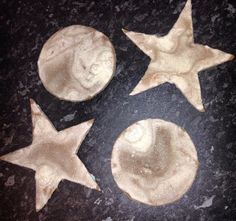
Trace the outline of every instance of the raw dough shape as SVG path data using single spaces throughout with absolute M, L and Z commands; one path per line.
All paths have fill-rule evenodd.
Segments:
M 90 27 L 78 25 L 73 25 L 68 27 L 67 27 L 60 30 L 50 37 L 44 45 L 39 57 L 38 64 L 39 75 L 44 86 L 49 92 L 61 99 L 73 101 L 82 101 L 90 99 L 104 89 L 112 78 L 115 71 L 115 65 L 116 61 L 115 52 L 113 46 L 107 37 L 102 33 Z
M 111 165 L 112 173 L 116 182 L 120 189 L 126 193 L 133 199 L 149 205 L 159 206 L 173 202 L 181 198 L 191 186 L 195 178 L 198 167 L 198 159 L 196 150 L 194 145 L 186 131 L 173 123 L 158 119 L 148 119 L 146 120 L 138 121 L 123 131 L 115 142 L 112 153 Z
M 65 129 L 61 131 L 57 131 L 49 120 L 35 102 L 31 100 L 32 121 L 33 135 L 32 144 L 26 147 L 0 157 L 0 159 L 15 164 L 35 170 L 36 192 L 36 210 L 39 211 L 45 205 L 52 195 L 54 191 L 58 186 L 59 183 L 63 178 L 73 182 L 79 183 L 90 188 L 99 190 L 98 186 L 77 155 L 78 150 L 81 144 L 92 125 L 94 120 L 90 120 L 69 128 Z
M 198 72 L 208 68 L 233 59 L 234 56 L 219 50 L 211 48 L 207 46 L 194 43 L 192 20 L 191 0 L 187 0 L 186 4 L 177 21 L 167 35 L 162 37 L 124 30 L 123 30 L 127 37 L 134 43 L 147 55 L 151 58 L 148 68 L 140 81 L 133 90 L 130 95 L 134 95 L 155 87 L 166 82 L 173 83 L 184 95 L 193 106 L 200 111 L 205 111 L 202 102 L 200 85 L 198 76 Z

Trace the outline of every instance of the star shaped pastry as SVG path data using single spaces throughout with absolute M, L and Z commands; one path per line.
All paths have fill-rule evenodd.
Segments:
M 88 121 L 61 131 L 57 131 L 49 120 L 33 100 L 31 100 L 32 121 L 33 135 L 32 144 L 26 147 L 11 153 L 4 155 L 0 159 L 35 170 L 36 190 L 36 211 L 40 210 L 47 202 L 58 185 L 61 180 L 64 179 L 84 185 L 90 188 L 99 190 L 100 189 L 76 154 L 81 144 L 93 123 L 93 119 Z
M 201 92 L 198 75 L 198 72 L 205 69 L 222 63 L 230 60 L 234 58 L 234 56 L 216 49 L 211 48 L 207 46 L 194 43 L 192 20 L 191 13 L 191 1 L 188 0 L 177 21 L 167 35 L 162 37 L 158 37 L 155 35 L 151 35 L 124 30 L 123 30 L 126 35 L 147 55 L 152 59 L 143 77 L 131 93 L 131 95 L 134 95 L 159 85 L 167 82 L 175 84 L 183 93 L 191 104 L 200 111 L 204 111 L 204 110 L 201 98 Z

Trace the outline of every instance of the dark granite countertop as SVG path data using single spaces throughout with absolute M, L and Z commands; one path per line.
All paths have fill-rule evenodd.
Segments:
M 236 65 L 235 60 L 203 71 L 199 75 L 202 91 L 202 97 L 206 112 L 201 113 L 194 109 L 175 86 L 167 83 L 133 97 L 128 95 L 143 75 L 150 59 L 136 47 L 121 31 L 123 27 L 135 31 L 153 34 L 166 34 L 175 22 L 185 3 L 183 0 L 169 0 L 89 1 L 61 0 L 55 1 L 1 0 L 0 7 L 1 44 L 0 63 L 0 155 L 19 149 L 31 143 L 31 120 L 29 98 L 34 98 L 58 130 L 66 128 L 92 118 L 96 119 L 95 123 L 82 145 L 78 153 L 87 168 L 96 178 L 103 192 L 98 192 L 68 181 L 63 180 L 45 207 L 39 213 L 35 212 L 35 190 L 34 171 L 5 162 L 0 161 L 0 221 L 15 221 L 19 220 L 62 221 L 94 220 L 103 221 L 145 221 L 194 220 L 211 221 L 236 220 Z M 132 123 L 145 118 L 159 118 L 173 122 L 185 129 L 191 137 L 197 149 L 200 165 L 196 179 L 191 188 L 183 198 L 175 203 L 166 206 L 152 207 L 131 200 L 119 190 L 112 177 L 110 163 L 112 147 L 119 133 Z M 46 91 L 38 77 L 37 62 L 41 48 L 46 40 L 59 29 L 73 24 L 80 24 L 93 27 L 107 35 L 115 47 L 117 56 L 117 66 L 115 76 L 105 90 L 90 101 L 76 103 L 61 101 Z M 232 0 L 193 0 L 193 20 L 195 41 L 236 55 L 236 3 Z

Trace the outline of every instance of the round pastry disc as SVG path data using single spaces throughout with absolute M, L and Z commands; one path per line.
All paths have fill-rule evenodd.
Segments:
M 111 163 L 112 173 L 117 184 L 121 190 L 128 194 L 131 198 L 146 204 L 157 206 L 170 203 L 177 200 L 182 197 L 185 192 L 190 188 L 195 178 L 198 166 L 198 161 L 196 149 L 188 134 L 181 128 L 173 123 L 157 119 L 147 119 L 135 123 L 122 132 L 116 141 L 113 148 Z
M 93 97 L 105 88 L 113 76 L 115 69 L 115 61 L 116 63 L 115 52 L 113 46 L 107 37 L 102 33 L 90 27 L 78 25 L 73 25 L 60 30 L 50 37 L 44 45 L 39 57 L 38 64 L 39 75 L 44 86 L 49 92 L 61 99 L 73 101 L 82 101 L 87 100 Z

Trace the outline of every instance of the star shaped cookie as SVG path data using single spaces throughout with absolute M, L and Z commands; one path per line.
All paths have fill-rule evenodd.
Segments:
M 0 157 L 0 159 L 15 164 L 35 170 L 36 190 L 36 210 L 39 211 L 45 205 L 52 195 L 54 191 L 58 186 L 59 182 L 64 179 L 84 185 L 90 188 L 99 190 L 100 189 L 76 154 L 82 142 L 87 134 L 93 123 L 93 119 L 88 121 L 61 131 L 57 131 L 49 120 L 33 100 L 31 100 L 32 121 L 33 133 L 32 144 L 26 147 Z
M 192 21 L 191 0 L 188 0 L 177 21 L 167 35 L 162 37 L 129 31 L 123 30 L 126 35 L 147 55 L 152 59 L 143 77 L 131 93 L 131 95 L 134 95 L 167 82 L 175 84 L 176 86 L 184 95 L 193 106 L 200 111 L 204 111 L 201 96 L 201 92 L 198 75 L 199 71 L 203 70 L 230 60 L 234 58 L 234 56 L 219 50 L 211 48 L 207 46 L 194 43 L 194 39 Z

